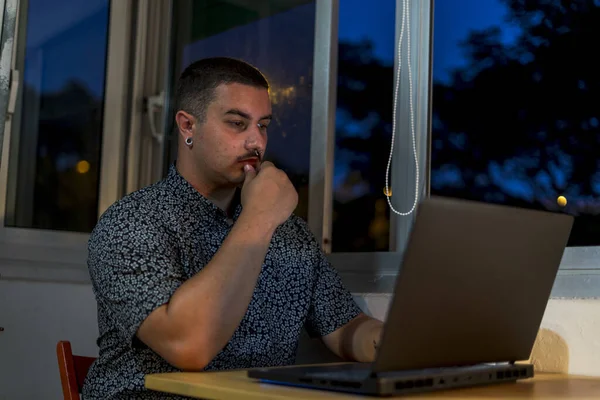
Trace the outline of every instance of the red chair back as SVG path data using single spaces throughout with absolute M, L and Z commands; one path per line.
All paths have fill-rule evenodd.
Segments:
M 56 349 L 63 394 L 65 400 L 80 400 L 80 394 L 88 371 L 91 365 L 95 361 L 95 357 L 75 356 L 72 353 L 71 345 L 69 341 L 59 341 Z

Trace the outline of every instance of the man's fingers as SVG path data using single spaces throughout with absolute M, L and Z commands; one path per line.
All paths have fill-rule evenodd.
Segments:
M 271 162 L 267 161 L 263 161 L 262 163 L 261 161 L 260 167 L 261 169 L 270 167 L 274 167 L 274 164 Z

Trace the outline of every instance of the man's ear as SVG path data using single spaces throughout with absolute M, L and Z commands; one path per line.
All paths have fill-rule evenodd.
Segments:
M 194 127 L 196 123 L 196 120 L 194 116 L 184 111 L 181 110 L 176 113 L 175 119 L 177 124 L 179 134 L 183 137 L 183 140 L 187 139 L 187 138 L 192 136 Z

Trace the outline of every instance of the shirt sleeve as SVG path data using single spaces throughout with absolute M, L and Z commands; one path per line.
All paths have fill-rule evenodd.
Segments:
M 310 307 L 306 323 L 306 330 L 311 337 L 322 337 L 333 332 L 347 323 L 357 316 L 362 312 L 352 297 L 351 293 L 346 289 L 342 282 L 340 277 L 322 252 L 316 268 L 315 280 Z
M 184 281 L 182 268 L 178 262 L 178 253 L 172 234 L 158 222 L 151 218 L 152 213 L 130 210 L 111 213 L 101 220 L 90 237 L 88 261 L 88 266 L 100 313 L 104 312 L 114 326 L 104 328 L 116 328 L 125 341 L 131 345 L 139 327 L 151 312 L 160 306 L 167 303 L 175 291 Z M 101 334 L 104 327 L 100 326 Z

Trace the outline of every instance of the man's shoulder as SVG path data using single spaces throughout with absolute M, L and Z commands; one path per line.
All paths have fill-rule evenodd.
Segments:
M 292 214 L 279 228 L 282 232 L 289 233 L 293 233 L 297 235 L 302 238 L 309 239 L 314 237 L 309 227 L 307 222 L 302 218 L 295 214 Z
M 275 240 L 289 248 L 289 247 L 306 252 L 309 252 L 305 254 L 319 255 L 320 250 L 320 246 L 317 241 L 308 224 L 304 219 L 293 213 L 276 231 Z
M 160 208 L 164 208 L 165 203 L 170 204 L 173 202 L 167 201 L 173 197 L 163 180 L 157 183 L 144 187 L 125 196 L 111 205 L 102 215 L 99 220 L 115 218 L 119 215 L 123 213 L 139 214 L 141 216 L 148 216 L 148 213 L 158 212 Z
M 150 185 L 129 194 L 125 196 L 107 208 L 100 217 L 91 235 L 90 240 L 97 239 L 108 232 L 125 231 L 146 230 L 154 226 L 159 227 L 164 217 L 165 205 L 172 204 L 168 190 L 162 180 L 160 182 Z

